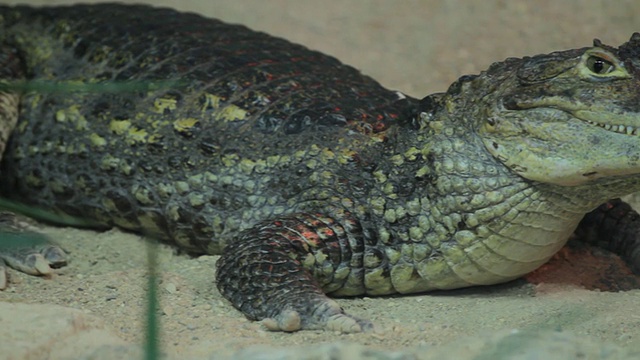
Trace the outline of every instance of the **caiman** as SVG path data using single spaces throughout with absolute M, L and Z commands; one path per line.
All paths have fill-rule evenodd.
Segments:
M 112 4 L 59 7 L 0 7 L 0 150 L 4 148 L 0 185 L 4 196 L 32 207 L 89 221 L 99 228 L 119 227 L 170 242 L 192 254 L 221 254 L 214 277 L 221 294 L 246 316 L 276 330 L 327 329 L 350 332 L 372 329 L 371 322 L 346 314 L 330 296 L 404 294 L 500 283 L 523 276 L 547 262 L 567 241 L 586 214 L 603 204 L 584 225 L 637 267 L 640 263 L 637 214 L 615 198 L 640 190 L 640 33 L 616 49 L 595 39 L 594 46 L 496 62 L 478 75 L 460 77 L 447 91 L 416 99 L 386 88 L 335 58 L 248 28 L 169 9 Z M 47 245 L 43 253 L 4 251 L 5 262 L 26 271 L 36 262 L 41 273 L 64 256 L 55 245 Z

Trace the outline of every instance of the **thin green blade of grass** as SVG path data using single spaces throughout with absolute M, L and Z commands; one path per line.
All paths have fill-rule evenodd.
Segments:
M 55 213 L 34 207 L 15 202 L 0 197 L 0 211 L 7 211 L 24 215 L 31 218 L 45 222 L 68 226 L 89 228 L 87 227 L 96 227 L 97 223 L 88 220 Z M 24 232 L 3 231 L 0 227 L 0 249 L 24 247 L 34 247 L 48 243 L 47 237 L 41 234 L 28 231 Z
M 18 233 L 2 231 L 0 229 L 0 251 L 3 249 L 15 248 L 24 247 L 36 247 L 40 245 L 46 244 L 48 241 L 46 237 L 40 234 L 36 233 L 27 232 L 23 233 Z
M 186 86 L 187 82 L 180 80 L 161 80 L 151 81 L 147 80 L 135 81 L 116 81 L 102 82 L 58 81 L 26 80 L 24 81 L 4 81 L 0 82 L 0 91 L 5 92 L 26 92 L 49 93 L 72 93 L 76 92 L 95 93 L 109 93 L 134 92 L 156 90 L 164 88 L 174 88 Z
M 157 259 L 157 242 L 151 241 L 147 241 L 147 259 L 148 281 L 147 299 L 146 324 L 144 350 L 146 360 L 153 360 L 158 359 L 160 354 L 159 337 L 159 321 L 157 313 L 159 306 L 158 288 Z
M 71 216 L 66 214 L 56 213 L 36 207 L 12 201 L 4 198 L 0 198 L 0 210 L 10 211 L 8 212 L 18 213 L 31 218 L 44 222 L 65 226 L 85 228 L 103 228 L 106 226 L 99 222 L 93 220 Z

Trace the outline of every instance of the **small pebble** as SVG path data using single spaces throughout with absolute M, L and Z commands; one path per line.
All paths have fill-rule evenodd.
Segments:
M 165 289 L 168 293 L 173 294 L 177 291 L 177 288 L 175 284 L 173 283 L 167 283 L 169 284 L 165 285 Z

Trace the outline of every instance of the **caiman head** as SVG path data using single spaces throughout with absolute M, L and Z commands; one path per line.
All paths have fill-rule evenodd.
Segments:
M 617 48 L 604 45 L 598 40 L 594 40 L 593 47 L 558 52 L 521 59 L 510 59 L 493 65 L 485 72 L 461 85 L 458 91 L 475 93 L 470 100 L 465 100 L 465 107 L 481 109 L 464 117 L 473 117 L 473 128 L 490 154 L 522 177 L 534 181 L 565 186 L 581 185 L 607 178 L 619 178 L 640 173 L 640 33 L 635 33 L 629 41 Z

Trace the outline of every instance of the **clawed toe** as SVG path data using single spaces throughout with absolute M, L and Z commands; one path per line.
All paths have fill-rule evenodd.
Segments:
M 67 255 L 64 250 L 55 244 L 47 237 L 41 234 L 28 231 L 16 232 L 0 231 L 0 289 L 5 289 L 8 285 L 7 266 L 16 270 L 30 275 L 43 276 L 47 276 L 53 274 L 53 269 L 61 267 L 67 264 Z
M 348 333 L 369 332 L 374 330 L 374 325 L 370 322 L 345 313 L 339 305 L 333 299 L 325 298 L 325 300 L 310 313 L 301 313 L 297 311 L 288 309 L 282 311 L 274 317 L 262 319 L 261 322 L 268 330 L 291 332 L 305 329 L 308 330 L 325 330 L 334 331 L 342 333 Z
M 6 289 L 8 285 L 7 268 L 7 267 L 2 259 L 0 259 L 0 290 L 2 290 Z
M 281 331 L 290 332 L 297 331 L 302 329 L 302 320 L 299 313 L 293 310 L 283 310 L 279 315 L 274 318 L 264 318 L 261 322 L 268 330 L 273 331 Z

